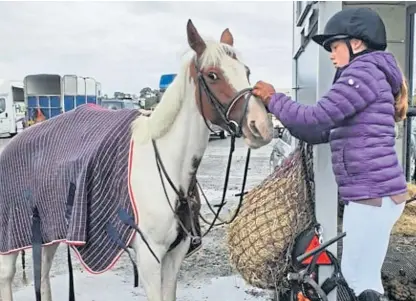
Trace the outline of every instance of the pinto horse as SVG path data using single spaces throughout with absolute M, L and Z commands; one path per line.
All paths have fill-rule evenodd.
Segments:
M 12 139 L 0 156 L 0 294 L 3 301 L 13 301 L 12 286 L 19 251 L 33 247 L 33 256 L 39 258 L 40 273 L 35 288 L 38 300 L 52 301 L 49 273 L 58 245 L 64 243 L 71 247 L 89 272 L 98 273 L 108 270 L 117 260 L 123 251 L 123 244 L 134 249 L 140 277 L 149 301 L 176 301 L 177 278 L 180 268 L 190 246 L 191 239 L 196 237 L 192 225 L 192 209 L 189 205 L 190 185 L 196 174 L 200 162 L 208 145 L 211 124 L 216 124 L 236 137 L 242 137 L 249 148 L 254 149 L 264 146 L 272 140 L 273 128 L 264 105 L 252 95 L 248 77 L 249 69 L 238 57 L 233 47 L 234 38 L 228 29 L 224 30 L 219 42 L 203 40 L 190 19 L 187 24 L 187 39 L 194 56 L 185 63 L 151 115 L 143 117 L 138 110 L 121 110 L 113 111 L 84 106 L 30 127 Z

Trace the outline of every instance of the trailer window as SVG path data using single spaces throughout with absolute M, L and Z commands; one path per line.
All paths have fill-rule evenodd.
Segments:
M 123 103 L 119 102 L 103 101 L 101 105 L 106 108 L 114 110 L 122 109 L 122 104 Z
M 6 105 L 5 98 L 0 98 L 0 113 L 4 112 L 6 109 Z
M 125 103 L 124 101 L 124 104 L 125 108 L 134 109 L 135 109 L 135 107 L 133 103 L 131 102 L 126 101 Z

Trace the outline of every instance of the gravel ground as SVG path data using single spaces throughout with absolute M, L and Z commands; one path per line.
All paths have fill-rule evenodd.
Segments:
M 183 263 L 180 274 L 178 293 L 178 301 L 197 301 L 214 300 L 235 301 L 252 300 L 263 301 L 270 300 L 269 293 L 249 286 L 235 273 L 229 263 L 225 237 L 225 227 L 216 227 L 203 240 L 203 248 Z M 77 301 L 93 301 L 136 300 L 143 301 L 147 300 L 142 288 L 133 288 L 133 274 L 131 264 L 127 256 L 123 255 L 113 269 L 103 274 L 97 275 L 92 275 L 84 271 L 76 258 L 73 258 L 76 295 Z M 198 178 L 206 195 L 212 204 L 220 203 L 221 198 L 223 181 L 227 162 L 230 139 L 225 140 L 213 139 L 210 143 L 200 167 Z M 51 272 L 51 281 L 54 300 L 67 300 L 68 284 L 66 253 L 64 247 L 60 245 Z M 230 210 L 234 208 L 238 199 L 234 194 L 239 192 L 245 163 L 246 149 L 242 141 L 237 141 L 231 172 L 226 209 Z M 246 191 L 259 183 L 270 173 L 269 159 L 274 142 L 259 150 L 252 151 Z M 416 272 L 416 260 L 409 257 L 414 251 L 416 239 L 409 237 L 392 237 L 389 255 L 386 261 L 385 267 L 390 268 L 404 263 L 397 258 L 407 256 L 407 265 Z M 21 262 L 18 258 L 17 272 L 14 283 L 15 300 L 22 301 L 31 301 L 35 298 L 32 281 L 31 252 L 28 250 L 26 257 L 27 266 L 26 270 L 29 280 L 29 284 L 23 283 Z M 202 210 L 205 217 L 210 220 L 214 217 L 203 203 Z M 10 139 L 0 139 L 0 152 Z M 204 232 L 205 225 L 201 224 Z

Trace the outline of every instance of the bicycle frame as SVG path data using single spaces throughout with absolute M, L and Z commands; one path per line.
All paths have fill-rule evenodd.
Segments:
M 290 284 L 290 301 L 310 301 L 307 297 L 303 295 L 302 290 L 303 285 L 308 284 L 313 288 L 318 295 L 319 299 L 323 301 L 328 301 L 326 294 L 322 289 L 315 281 L 311 276 L 310 271 L 310 267 L 313 263 L 313 260 L 307 267 L 295 273 L 291 272 L 288 273 L 287 278 Z M 344 232 L 324 243 L 310 251 L 299 256 L 295 259 L 299 262 L 303 262 L 304 260 L 316 255 L 318 255 L 328 247 L 346 236 L 346 232 Z M 301 293 L 301 295 L 298 294 Z

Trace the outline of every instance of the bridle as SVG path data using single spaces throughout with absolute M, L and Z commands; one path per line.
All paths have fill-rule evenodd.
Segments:
M 201 188 L 199 183 L 195 178 L 195 184 L 201 190 L 202 194 L 211 212 L 215 215 L 213 220 L 209 222 L 199 214 L 202 220 L 210 226 L 202 236 L 206 236 L 214 226 L 232 223 L 238 214 L 245 194 L 245 187 L 250 157 L 250 148 L 248 148 L 242 186 L 240 194 L 236 195 L 240 197 L 237 208 L 230 220 L 226 221 L 220 219 L 219 215 L 223 207 L 226 203 L 225 199 L 227 190 L 233 153 L 235 149 L 235 139 L 243 136 L 242 127 L 247 113 L 249 100 L 252 95 L 252 88 L 246 88 L 236 93 L 229 101 L 227 105 L 222 104 L 215 94 L 210 88 L 198 63 L 197 59 L 195 59 L 195 67 L 197 75 L 197 81 L 199 92 L 199 103 L 201 114 L 208 129 L 213 132 L 203 111 L 202 92 L 204 92 L 208 101 L 213 107 L 231 136 L 231 142 L 223 190 L 222 199 L 220 204 L 212 206 L 207 199 Z M 197 233 L 192 210 L 191 202 L 194 201 L 191 193 L 195 187 L 189 187 L 187 195 L 184 195 L 174 184 L 167 172 L 163 163 L 155 140 L 152 140 L 158 170 L 165 195 L 168 203 L 175 217 L 186 236 L 190 236 L 193 242 L 200 242 L 201 238 Z M 169 199 L 164 180 L 165 178 L 177 196 L 178 200 L 177 206 L 181 204 L 188 206 L 190 214 L 190 218 L 191 230 L 187 229 L 176 213 Z M 231 112 L 240 100 L 244 100 L 241 118 L 237 121 L 230 118 Z M 160 262 L 148 243 L 146 244 L 157 261 Z M 170 246 L 169 252 L 180 242 L 176 241 Z M 214 207 L 218 208 L 215 213 Z M 216 223 L 217 219 L 221 222 Z
M 199 89 L 199 102 L 202 116 L 207 127 L 212 131 L 212 130 L 208 124 L 202 108 L 202 89 L 204 92 L 208 100 L 215 109 L 219 116 L 227 127 L 227 131 L 231 134 L 231 142 L 223 190 L 222 198 L 220 204 L 212 206 L 209 202 L 198 181 L 196 183 L 209 209 L 214 215 L 214 219 L 210 222 L 205 219 L 200 213 L 199 215 L 202 221 L 209 225 L 208 229 L 206 231 L 202 236 L 206 236 L 214 226 L 218 226 L 232 223 L 237 216 L 241 207 L 244 196 L 246 194 L 244 190 L 245 188 L 249 163 L 250 157 L 250 149 L 248 149 L 246 159 L 241 192 L 235 196 L 240 197 L 236 210 L 230 219 L 227 222 L 218 217 L 222 209 L 226 203 L 225 199 L 228 186 L 229 177 L 233 153 L 235 149 L 235 139 L 242 137 L 242 124 L 247 112 L 249 99 L 252 95 L 252 88 L 246 88 L 236 93 L 230 100 L 227 106 L 224 106 L 210 89 L 206 81 L 203 73 L 201 69 L 198 65 L 197 59 L 195 59 L 195 68 L 197 72 L 197 77 Z M 241 117 L 238 122 L 234 120 L 230 119 L 230 113 L 240 99 L 244 99 L 243 109 Z M 214 207 L 218 208 L 215 212 Z M 221 222 L 216 223 L 217 219 Z
M 227 106 L 221 103 L 213 92 L 212 92 L 207 83 L 201 68 L 200 69 L 198 62 L 196 57 L 194 65 L 197 73 L 197 77 L 199 94 L 199 104 L 202 116 L 207 127 L 213 132 L 211 128 L 208 124 L 207 120 L 203 111 L 202 94 L 203 90 L 208 100 L 215 109 L 222 121 L 226 125 L 227 129 L 226 130 L 233 136 L 237 138 L 242 137 L 242 124 L 246 115 L 248 108 L 248 104 L 249 100 L 252 95 L 252 88 L 246 88 L 236 93 L 230 100 Z M 244 99 L 243 109 L 240 120 L 237 121 L 230 119 L 230 115 L 233 109 L 240 99 Z

